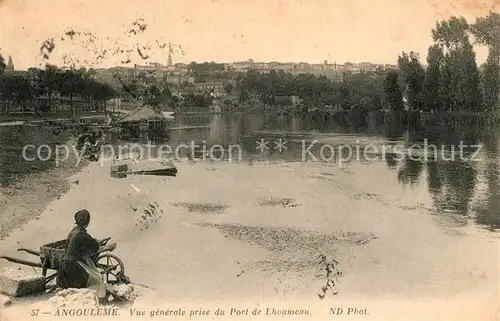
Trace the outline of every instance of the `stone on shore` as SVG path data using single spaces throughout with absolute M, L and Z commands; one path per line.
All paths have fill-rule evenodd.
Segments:
M 0 273 L 0 293 L 15 297 L 20 297 L 38 293 L 41 293 L 45 291 L 45 277 L 32 273 L 20 270 L 14 269 L 4 268 Z
M 58 309 L 59 308 L 96 308 L 100 306 L 96 293 L 94 289 L 85 288 L 81 289 L 74 289 L 70 288 L 68 289 L 58 290 L 55 295 L 48 299 L 44 304 L 49 307 Z
M 128 165 L 126 164 L 121 164 L 117 165 L 112 165 L 110 169 L 111 174 L 112 173 L 123 172 L 127 172 L 128 170 Z
M 4 295 L 0 294 L 0 306 L 1 308 L 5 308 L 11 306 L 12 304 L 12 302 L 9 297 Z
M 127 164 L 123 164 L 121 165 L 112 165 L 110 169 L 110 176 L 113 178 L 126 178 L 127 176 L 128 166 Z

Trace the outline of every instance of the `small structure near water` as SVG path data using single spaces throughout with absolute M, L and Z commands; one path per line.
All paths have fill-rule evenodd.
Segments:
M 156 158 L 154 159 L 149 159 L 137 160 L 130 163 L 124 163 L 112 165 L 110 171 L 110 176 L 114 178 L 126 178 L 129 174 L 136 175 L 143 175 L 166 176 L 171 176 L 175 177 L 178 171 L 172 161 L 166 159 Z
M 121 127 L 121 135 L 123 140 L 130 140 L 144 142 L 162 142 L 168 137 L 167 132 L 167 128 L 168 120 L 163 113 L 148 106 L 142 106 L 137 108 L 118 120 Z

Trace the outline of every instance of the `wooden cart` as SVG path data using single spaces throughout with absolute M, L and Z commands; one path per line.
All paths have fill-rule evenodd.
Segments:
M 66 240 L 59 241 L 47 244 L 41 246 L 39 251 L 22 248 L 18 249 L 18 251 L 23 251 L 39 257 L 40 262 L 29 261 L 7 256 L 0 256 L 2 258 L 11 262 L 23 265 L 41 268 L 43 277 L 45 277 L 45 282 L 46 286 L 56 278 L 61 260 L 65 252 Z M 124 265 L 121 259 L 108 251 L 96 253 L 92 258 L 96 266 L 103 276 L 106 283 L 115 284 L 130 283 L 130 280 L 125 276 Z M 98 242 L 104 247 L 110 239 L 109 237 Z M 48 275 L 49 270 L 54 270 L 54 272 Z

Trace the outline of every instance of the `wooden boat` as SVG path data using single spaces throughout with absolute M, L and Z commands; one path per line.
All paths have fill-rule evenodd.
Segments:
M 169 176 L 176 176 L 178 171 L 172 161 L 168 160 L 164 160 L 157 158 L 152 159 L 136 160 L 131 160 L 130 162 L 126 162 L 127 165 L 122 169 L 118 169 L 119 164 L 113 167 L 118 167 L 116 171 L 126 175 L 122 175 L 118 178 L 123 178 L 130 174 L 141 175 Z M 117 175 L 119 173 L 114 173 Z

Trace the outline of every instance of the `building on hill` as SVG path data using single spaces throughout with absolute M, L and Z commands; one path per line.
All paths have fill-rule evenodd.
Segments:
M 324 76 L 333 82 L 341 83 L 344 79 L 344 72 L 341 70 L 312 70 L 314 69 L 306 70 L 302 70 L 298 69 L 300 70 L 295 70 L 290 72 L 292 75 L 297 76 L 301 74 L 310 74 L 316 77 Z
M 237 72 L 246 72 L 250 70 L 255 70 L 262 73 L 267 73 L 273 70 L 277 71 L 282 70 L 286 73 L 290 73 L 294 75 L 309 73 L 318 76 L 325 76 L 335 82 L 343 82 L 343 74 L 344 70 L 342 65 L 330 64 L 325 60 L 323 63 L 311 64 L 304 62 L 295 63 L 291 62 L 280 63 L 275 61 L 271 62 L 256 62 L 251 59 L 246 61 L 235 62 L 231 64 L 231 70 Z
M 167 74 L 165 79 L 168 84 L 176 86 L 180 86 L 184 84 L 194 84 L 195 82 L 195 77 L 193 77 L 188 75 L 176 73 L 170 73 L 168 74 Z
M 163 73 L 167 71 L 169 69 L 168 66 L 164 66 L 158 63 L 153 62 L 145 65 L 141 65 L 135 64 L 134 67 L 134 72 L 137 77 L 140 73 L 144 73 L 153 75 L 157 73 Z
M 232 63 L 232 66 L 231 66 L 234 71 L 241 72 L 245 72 L 252 69 L 255 69 L 255 64 L 253 60 L 251 59 L 247 60 L 249 61 L 241 61 Z
M 211 82 L 197 83 L 195 89 L 196 87 L 196 92 L 200 94 L 208 94 L 215 98 L 223 97 L 225 93 L 224 86 L 223 82 L 217 81 L 213 81 Z
M 362 62 L 358 64 L 361 71 L 364 72 L 372 72 L 376 71 L 377 67 L 377 65 L 373 63 L 369 62 Z

